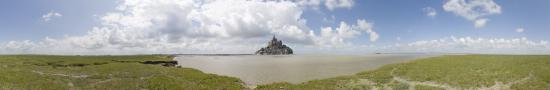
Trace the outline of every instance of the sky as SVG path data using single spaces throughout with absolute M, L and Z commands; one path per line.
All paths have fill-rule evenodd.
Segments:
M 0 2 L 0 54 L 173 54 L 177 53 L 184 54 L 252 53 L 258 49 L 265 46 L 270 39 L 274 35 L 292 48 L 296 54 L 315 54 L 319 53 L 336 54 L 367 54 L 379 52 L 388 53 L 470 53 L 493 54 L 550 54 L 550 1 L 546 0 L 37 0 L 9 0 Z

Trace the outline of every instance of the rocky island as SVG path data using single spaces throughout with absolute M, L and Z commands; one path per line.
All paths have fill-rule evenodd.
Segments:
M 278 39 L 274 36 L 273 35 L 273 39 L 269 42 L 267 47 L 262 48 L 254 53 L 257 55 L 286 55 L 293 54 L 293 53 L 292 49 L 283 44 L 281 40 L 276 40 Z

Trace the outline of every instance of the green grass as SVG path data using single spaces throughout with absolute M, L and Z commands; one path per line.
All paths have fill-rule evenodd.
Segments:
M 550 56 L 540 55 L 449 55 L 445 56 L 422 59 L 406 63 L 392 64 L 384 66 L 376 70 L 363 72 L 350 76 L 344 76 L 326 79 L 314 80 L 298 84 L 283 83 L 277 83 L 265 85 L 261 85 L 256 88 L 261 90 L 282 89 L 288 89 L 292 90 L 301 89 L 329 90 L 342 89 L 370 89 L 374 88 L 383 89 L 408 89 L 413 88 L 421 90 L 461 89 L 481 89 L 485 88 L 494 89 L 538 90 L 550 89 Z
M 157 55 L 112 56 L 62 56 L 40 55 L 0 55 L 0 89 L 17 90 L 60 90 L 75 89 L 114 90 L 136 90 L 140 89 L 167 90 L 165 89 L 174 90 L 215 89 L 228 89 L 232 90 L 237 89 L 245 89 L 241 80 L 232 77 L 220 76 L 212 74 L 207 74 L 197 70 L 188 68 L 165 67 L 160 65 L 142 64 L 138 62 L 151 61 L 170 61 L 172 57 Z
M 0 89 L 17 90 L 27 89 L 52 90 L 82 89 L 86 90 L 90 89 L 95 90 L 134 90 L 138 89 L 169 90 L 185 90 L 206 89 L 223 90 L 228 89 L 232 90 L 247 89 L 243 85 L 242 81 L 236 78 L 204 73 L 195 69 L 170 67 L 139 63 L 146 61 L 170 61 L 172 57 L 157 55 L 112 56 L 61 56 L 39 55 L 0 55 Z M 294 84 L 283 82 L 257 86 L 255 89 L 264 90 L 284 89 L 289 90 L 345 90 L 394 89 L 400 90 L 414 88 L 418 90 L 466 89 L 509 89 L 532 90 L 542 90 L 550 88 L 550 56 L 540 55 L 450 55 L 421 59 L 404 63 L 386 65 L 375 70 L 363 72 L 354 75 L 323 79 L 310 81 L 298 84 Z

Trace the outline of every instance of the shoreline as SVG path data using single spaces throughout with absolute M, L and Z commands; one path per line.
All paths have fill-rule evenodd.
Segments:
M 423 58 L 440 56 L 442 55 L 406 54 L 373 54 L 369 55 L 329 55 L 331 56 L 323 55 L 271 55 L 225 56 L 178 56 L 173 59 L 178 61 L 178 66 L 189 68 L 193 68 L 208 73 L 239 78 L 245 82 L 248 87 L 254 87 L 258 85 L 280 82 L 300 83 L 309 81 L 310 80 L 330 78 L 345 75 L 352 75 L 361 72 L 375 69 L 384 65 L 412 61 Z

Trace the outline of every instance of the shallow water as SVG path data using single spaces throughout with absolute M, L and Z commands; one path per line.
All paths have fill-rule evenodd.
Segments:
M 264 56 L 248 55 L 226 56 L 198 56 L 189 55 L 179 56 L 175 58 L 178 62 L 178 66 L 194 68 L 203 71 L 203 72 L 240 78 L 242 80 L 249 86 L 253 87 L 260 84 L 267 84 L 275 82 L 285 82 L 298 83 L 310 80 L 327 78 L 345 75 L 351 75 L 363 71 L 371 70 L 387 64 L 403 62 L 426 57 L 434 56 L 436 55 L 414 54 L 383 54 L 379 55 L 300 55 L 278 56 Z

